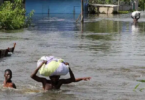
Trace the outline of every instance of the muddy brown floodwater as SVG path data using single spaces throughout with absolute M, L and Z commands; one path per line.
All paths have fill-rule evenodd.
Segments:
M 143 100 L 144 96 L 145 90 L 140 91 L 140 89 L 145 87 L 145 84 L 137 81 L 141 79 L 145 79 L 145 17 L 145 13 L 141 12 L 141 17 L 137 26 L 132 25 L 132 19 L 130 18 L 130 14 L 118 15 L 89 15 L 85 16 L 85 22 L 82 26 L 80 23 L 76 23 L 75 20 L 77 16 L 67 14 L 65 15 L 60 14 L 54 15 L 35 15 L 33 20 L 34 26 L 27 29 L 18 30 L 14 31 L 0 31 L 0 48 L 7 48 L 8 46 L 12 46 L 15 41 L 17 43 L 16 48 L 14 54 L 10 57 L 0 58 L 0 100 Z M 46 55 L 51 55 L 63 58 L 64 59 L 69 62 L 72 69 L 76 77 L 82 77 L 89 76 L 93 78 L 89 81 L 83 81 L 76 83 L 72 83 L 67 85 L 63 85 L 59 91 L 50 91 L 46 93 L 43 93 L 41 83 L 36 82 L 30 78 L 31 73 L 35 70 L 37 61 L 40 57 Z M 13 72 L 13 80 L 17 86 L 17 90 L 2 88 L 4 77 L 3 78 L 4 70 L 10 68 Z M 140 83 L 139 87 L 132 91 L 138 83 Z M 60 77 L 63 78 L 67 78 L 70 76 L 68 75 Z

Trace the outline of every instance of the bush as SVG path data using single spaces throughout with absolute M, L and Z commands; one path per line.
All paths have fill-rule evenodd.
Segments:
M 0 28 L 3 29 L 18 29 L 22 28 L 26 26 L 29 26 L 30 24 L 32 14 L 33 16 L 34 11 L 31 11 L 30 15 L 27 17 L 25 16 L 25 12 L 26 12 L 23 5 L 22 0 L 14 0 L 14 2 L 6 1 L 0 6 Z M 27 23 L 28 22 L 30 23 Z
M 118 14 L 127 14 L 131 12 L 132 11 L 119 11 Z

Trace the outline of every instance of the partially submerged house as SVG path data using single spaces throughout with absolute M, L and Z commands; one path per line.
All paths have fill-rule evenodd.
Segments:
M 107 4 L 108 3 L 104 0 L 101 1 L 104 3 L 99 4 L 99 2 L 97 3 L 98 2 L 94 3 L 89 3 L 89 12 L 92 13 L 105 13 L 106 14 L 115 12 L 120 11 L 125 11 L 138 10 L 138 4 L 139 0 L 123 0 L 125 1 L 117 0 L 111 0 L 113 1 Z
M 58 13 L 56 14 L 61 13 L 80 13 L 81 11 L 81 0 L 23 0 L 24 5 L 25 3 L 25 8 L 27 12 L 28 13 L 33 10 L 36 12 L 34 13 L 46 13 L 44 14 L 51 13 L 55 13 L 53 14 Z M 84 2 L 84 13 L 87 13 L 88 7 L 87 9 L 88 5 L 88 0 L 83 0 Z M 3 3 L 5 1 L 14 1 L 12 0 L 0 0 L 0 3 Z
M 105 14 L 111 14 L 116 11 L 117 11 L 118 5 L 104 4 L 90 4 L 89 7 L 90 5 L 89 12 L 91 7 L 93 6 L 94 10 L 98 9 L 97 10 L 96 12 L 98 13 Z
M 58 13 L 56 14 L 61 13 L 80 13 L 81 11 L 81 0 L 25 0 L 25 7 L 28 14 L 31 10 L 34 10 L 36 14 L 37 13 L 55 13 L 53 14 Z M 88 4 L 87 0 L 84 0 L 84 4 L 85 10 L 86 8 L 87 10 L 87 4 Z M 85 13 L 88 11 L 86 10 L 85 11 Z

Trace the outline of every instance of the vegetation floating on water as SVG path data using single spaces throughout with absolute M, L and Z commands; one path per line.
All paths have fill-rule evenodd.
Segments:
M 138 84 L 137 84 L 133 90 L 134 91 L 139 87 L 140 83 Z
M 145 80 L 136 80 L 140 82 L 145 82 Z
M 133 90 L 133 91 L 137 91 L 135 90 L 139 87 L 140 83 L 138 83 Z M 144 86 L 144 88 L 140 88 L 139 91 L 142 92 L 145 88 Z M 136 80 L 140 82 L 145 82 L 145 80 Z
M 127 14 L 133 11 L 118 11 L 118 14 Z

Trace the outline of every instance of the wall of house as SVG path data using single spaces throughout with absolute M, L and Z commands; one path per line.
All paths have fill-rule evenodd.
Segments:
M 130 5 L 120 5 L 119 8 L 120 11 L 127 11 L 132 10 L 132 6 Z
M 81 0 L 26 0 L 25 3 L 25 7 L 28 14 L 31 10 L 35 10 L 35 13 L 80 13 L 81 11 Z
M 113 12 L 114 10 L 115 12 L 117 7 L 99 7 L 99 13 L 108 14 L 112 14 Z
M 0 0 L 0 4 L 3 3 L 3 0 Z

